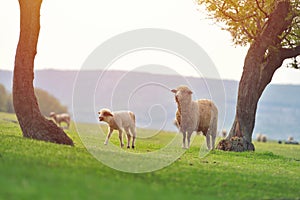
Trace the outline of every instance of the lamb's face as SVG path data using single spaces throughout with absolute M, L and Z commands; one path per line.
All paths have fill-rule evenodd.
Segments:
M 106 109 L 103 109 L 98 112 L 99 116 L 99 121 L 102 121 L 109 122 L 110 120 L 113 116 L 112 112 L 110 110 Z
M 193 92 L 186 86 L 180 86 L 176 89 L 174 89 L 170 90 L 175 94 L 175 99 L 177 103 L 178 105 L 179 103 L 180 102 L 187 101 L 191 101 L 191 96 Z

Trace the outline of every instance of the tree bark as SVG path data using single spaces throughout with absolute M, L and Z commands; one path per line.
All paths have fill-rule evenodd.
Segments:
M 282 64 L 287 57 L 283 55 L 283 51 L 279 50 L 280 43 L 279 36 L 289 25 L 292 21 L 288 17 L 290 10 L 290 2 L 285 0 L 278 2 L 273 12 L 269 18 L 266 26 L 250 46 L 244 64 L 243 73 L 239 85 L 235 119 L 229 134 L 225 140 L 219 143 L 218 148 L 222 150 L 241 151 L 241 146 L 244 151 L 249 150 L 254 150 L 254 146 L 252 143 L 252 136 L 255 123 L 255 119 L 258 102 L 266 86 L 270 83 L 274 73 Z M 237 143 L 240 145 L 234 145 L 232 144 L 238 140 L 235 138 L 241 138 Z
M 73 141 L 65 134 L 63 130 L 55 125 L 51 120 L 47 120 L 41 113 L 38 106 L 37 100 L 34 93 L 33 83 L 34 75 L 34 62 L 40 27 L 40 7 L 43 0 L 19 0 L 20 10 L 20 35 L 15 58 L 15 62 L 13 84 L 13 102 L 15 111 L 24 137 L 56 143 L 62 144 L 73 145 Z

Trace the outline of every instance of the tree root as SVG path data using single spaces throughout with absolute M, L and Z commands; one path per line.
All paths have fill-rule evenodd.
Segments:
M 222 139 L 219 143 L 216 148 L 220 150 L 227 151 L 243 152 L 244 151 L 255 151 L 254 145 L 250 142 L 249 142 L 242 137 L 235 136 L 229 139 Z

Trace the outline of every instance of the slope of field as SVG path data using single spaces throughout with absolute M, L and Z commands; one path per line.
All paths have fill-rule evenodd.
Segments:
M 73 123 L 68 133 L 76 143 L 74 147 L 54 144 L 23 138 L 21 132 L 14 115 L 0 113 L 0 199 L 189 199 L 274 199 L 294 199 L 300 197 L 300 145 L 286 145 L 273 142 L 265 143 L 255 143 L 256 152 L 246 152 L 242 153 L 226 152 L 215 150 L 203 158 L 199 158 L 199 144 L 204 141 L 202 136 L 197 136 L 191 148 L 175 162 L 169 166 L 154 172 L 138 174 L 119 172 L 104 165 L 93 157 L 84 147 L 77 133 Z M 138 152 L 153 151 L 162 147 L 168 139 L 175 134 L 165 132 L 148 139 L 138 139 L 136 150 L 124 150 L 132 152 Z M 112 136 L 112 143 L 118 145 L 117 133 Z M 87 128 L 98 125 L 78 124 Z M 148 130 L 139 130 L 139 134 L 143 134 Z

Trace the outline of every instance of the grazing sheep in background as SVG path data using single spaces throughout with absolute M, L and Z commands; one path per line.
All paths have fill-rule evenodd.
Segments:
M 132 148 L 135 148 L 136 133 L 135 120 L 135 116 L 133 112 L 129 111 L 124 111 L 112 112 L 108 109 L 103 109 L 98 112 L 99 116 L 99 121 L 103 121 L 107 123 L 109 126 L 109 131 L 105 140 L 104 144 L 107 145 L 110 137 L 111 137 L 113 130 L 118 130 L 119 132 L 119 138 L 121 147 L 125 146 L 124 145 L 122 137 L 123 128 L 124 129 L 127 135 L 127 148 L 130 148 L 131 133 L 133 137 L 132 144 Z
M 289 142 L 294 140 L 295 139 L 291 136 L 289 136 L 287 140 L 288 142 L 289 140 Z
M 261 141 L 263 142 L 267 142 L 267 136 L 266 135 L 262 135 Z
M 262 138 L 262 134 L 258 133 L 256 136 L 256 138 L 257 142 L 261 142 Z
M 256 137 L 257 142 L 267 142 L 267 136 L 262 134 L 258 133 Z
M 217 108 L 212 101 L 204 99 L 199 100 L 195 101 L 192 101 L 192 91 L 186 86 L 180 86 L 176 89 L 170 90 L 175 94 L 175 98 L 178 108 L 176 112 L 176 123 L 179 128 L 179 130 L 183 135 L 183 141 L 182 148 L 190 148 L 190 137 L 194 131 L 199 132 L 201 131 L 206 138 L 207 146 L 208 149 L 214 149 L 216 135 L 217 133 L 217 128 L 218 112 Z M 187 141 L 188 143 L 186 147 L 186 133 L 187 135 Z
M 285 140 L 285 144 L 294 144 L 298 145 L 300 143 L 296 141 L 295 141 L 293 137 L 291 136 L 289 136 L 287 140 L 286 142 Z
M 70 124 L 70 115 L 66 113 L 58 114 L 54 113 L 56 112 L 51 112 L 50 114 L 50 118 L 53 118 L 57 125 L 61 127 L 61 123 L 64 122 L 67 124 L 67 128 L 69 128 Z
M 291 136 L 290 135 L 285 143 L 286 144 L 300 144 L 298 142 L 293 139 L 295 138 Z

